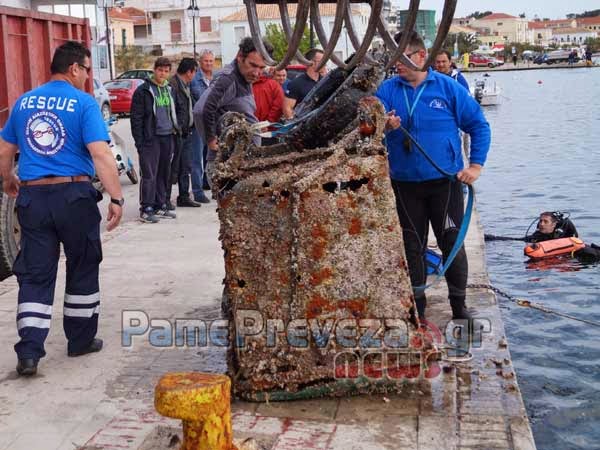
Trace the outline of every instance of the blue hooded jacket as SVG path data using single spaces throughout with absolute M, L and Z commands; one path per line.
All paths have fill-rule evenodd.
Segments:
M 425 81 L 415 88 L 399 76 L 394 76 L 381 84 L 376 94 L 388 112 L 392 110 L 401 118 L 402 126 L 406 128 L 438 165 L 446 171 L 453 174 L 464 168 L 459 129 L 471 135 L 471 144 L 470 163 L 484 165 L 491 141 L 490 127 L 479 105 L 460 84 L 450 77 L 436 72 L 429 68 Z M 388 149 L 391 178 L 398 181 L 417 182 L 443 178 L 442 174 L 414 147 L 408 152 L 405 148 L 404 143 L 406 138 L 400 129 L 386 133 L 386 144 Z M 420 91 L 421 93 L 410 120 L 406 98 L 411 108 Z

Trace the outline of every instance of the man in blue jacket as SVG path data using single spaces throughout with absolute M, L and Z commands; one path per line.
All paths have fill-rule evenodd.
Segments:
M 423 257 L 427 247 L 429 224 L 430 222 L 443 255 L 447 258 L 456 240 L 464 216 L 464 204 L 462 183 L 471 184 L 479 177 L 490 146 L 490 128 L 479 106 L 466 90 L 452 79 L 431 69 L 421 71 L 428 55 L 422 40 L 414 30 L 409 37 L 405 55 L 413 66 L 397 63 L 397 75 L 383 82 L 376 94 L 388 112 L 386 143 L 389 155 L 390 170 L 405 246 L 411 280 L 413 287 L 425 285 L 426 275 Z M 465 301 L 468 266 L 466 252 L 462 247 L 446 274 L 453 319 L 470 319 L 465 306 Z M 442 169 L 456 175 L 457 180 L 451 181 L 438 171 L 411 143 L 399 128 L 401 123 Z M 471 134 L 470 165 L 464 169 L 459 130 Z M 425 293 L 421 290 L 415 290 L 415 300 L 419 316 L 424 319 L 426 304 Z M 401 37 L 400 33 L 395 38 L 398 43 Z

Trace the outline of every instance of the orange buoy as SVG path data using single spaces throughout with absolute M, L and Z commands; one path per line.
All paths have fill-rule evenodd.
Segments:
M 524 254 L 532 259 L 541 259 L 555 256 L 568 255 L 585 247 L 584 243 L 581 239 L 574 237 L 568 237 L 566 238 L 562 238 L 527 244 L 524 249 Z

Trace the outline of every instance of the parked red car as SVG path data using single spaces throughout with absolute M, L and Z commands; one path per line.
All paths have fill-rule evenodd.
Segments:
M 503 62 L 495 58 L 487 56 L 476 54 L 471 54 L 469 58 L 469 62 L 468 67 L 487 67 L 491 68 L 499 66 L 503 64 Z
M 137 87 L 144 82 L 144 80 L 138 79 L 118 79 L 106 82 L 104 86 L 109 93 L 109 96 L 112 112 L 116 114 L 130 114 L 132 96 Z

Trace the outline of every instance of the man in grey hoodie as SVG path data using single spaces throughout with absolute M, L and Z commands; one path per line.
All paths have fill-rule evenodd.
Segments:
M 173 155 L 175 135 L 180 132 L 176 116 L 175 103 L 171 88 L 167 80 L 170 74 L 171 66 L 170 60 L 165 57 L 159 57 L 155 62 L 153 76 L 138 87 L 132 98 L 130 123 L 132 134 L 139 157 L 141 177 L 140 196 L 140 221 L 147 223 L 156 223 L 161 218 L 176 218 L 175 213 L 167 209 L 167 185 L 170 181 L 170 166 Z
M 253 123 L 259 122 L 255 115 L 256 106 L 251 85 L 259 79 L 266 65 L 264 59 L 255 47 L 252 39 L 248 37 L 243 39 L 240 43 L 238 52 L 235 60 L 223 70 L 204 92 L 194 107 L 194 120 L 197 130 L 208 146 L 208 152 L 206 172 L 210 184 L 216 152 L 218 148 L 217 138 L 221 131 L 219 121 L 224 114 L 231 111 L 243 114 L 248 122 Z M 264 43 L 269 54 L 273 49 L 270 44 Z

